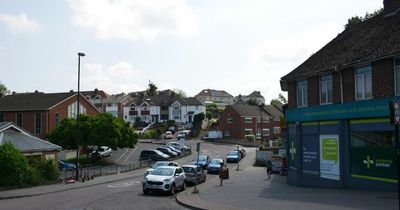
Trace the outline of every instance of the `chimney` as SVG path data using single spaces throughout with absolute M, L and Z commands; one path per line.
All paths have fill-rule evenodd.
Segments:
M 384 0 L 383 5 L 384 3 L 384 14 L 386 15 L 394 13 L 397 13 L 399 11 L 400 7 L 400 0 Z
M 73 93 L 73 90 L 68 91 L 71 93 Z
M 35 93 L 39 93 L 39 91 L 37 90 L 35 90 Z

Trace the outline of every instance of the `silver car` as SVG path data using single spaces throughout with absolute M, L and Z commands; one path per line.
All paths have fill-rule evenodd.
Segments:
M 173 166 L 160 166 L 154 169 L 152 173 L 146 176 L 143 185 L 143 193 L 146 194 L 152 191 L 168 192 L 171 196 L 175 194 L 177 188 L 184 190 L 186 189 L 186 177 L 185 173 L 181 167 Z
M 202 169 L 201 166 L 195 165 L 183 165 L 182 167 L 185 172 L 186 178 L 186 182 L 193 183 L 191 184 L 196 184 L 207 181 L 206 180 L 206 175 Z

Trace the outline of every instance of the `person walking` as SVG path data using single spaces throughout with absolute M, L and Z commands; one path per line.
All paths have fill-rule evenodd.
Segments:
M 272 167 L 272 162 L 268 159 L 267 158 L 266 164 L 266 168 L 268 179 L 269 181 L 271 179 Z

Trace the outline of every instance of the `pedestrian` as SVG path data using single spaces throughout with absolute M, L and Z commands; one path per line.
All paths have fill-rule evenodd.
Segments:
M 268 159 L 266 162 L 266 168 L 268 179 L 269 181 L 271 179 L 272 167 L 272 162 Z
M 219 176 L 220 180 L 220 186 L 222 186 L 223 180 L 224 179 L 226 179 L 228 174 L 227 175 L 227 171 L 228 173 L 226 165 L 222 162 L 220 164 Z

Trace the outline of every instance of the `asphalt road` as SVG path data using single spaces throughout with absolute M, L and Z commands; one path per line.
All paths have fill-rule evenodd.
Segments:
M 61 209 L 65 210 L 90 209 L 187 209 L 176 203 L 174 196 L 170 196 L 163 194 L 156 194 L 144 195 L 142 192 L 142 182 L 143 178 L 139 177 L 117 182 L 99 185 L 56 193 L 46 195 L 6 200 L 0 200 L 0 209 L 4 210 L 9 209 Z M 234 145 L 221 145 L 206 143 L 202 143 L 201 148 L 201 153 L 209 155 L 211 158 L 218 157 L 224 158 L 228 151 L 234 149 Z M 122 159 L 128 157 L 127 160 L 132 161 L 137 161 L 141 150 L 146 148 L 154 148 L 159 145 L 148 143 L 139 143 L 135 149 L 126 152 L 122 150 L 120 155 L 113 154 L 112 158 Z M 190 164 L 197 153 L 194 151 L 196 147 L 195 144 L 198 141 L 187 141 L 187 143 L 192 145 L 193 154 L 176 160 L 179 164 Z M 217 178 L 217 175 L 207 175 L 207 180 Z M 228 166 L 232 168 L 237 164 L 229 164 Z M 120 158 L 124 152 L 124 157 Z M 189 187 L 187 190 L 191 190 Z

